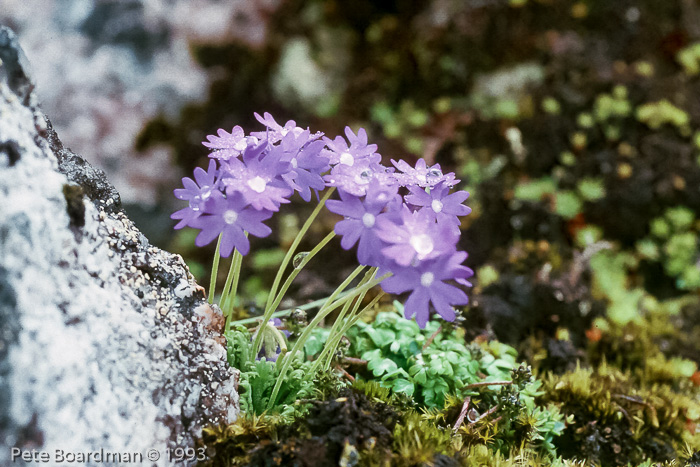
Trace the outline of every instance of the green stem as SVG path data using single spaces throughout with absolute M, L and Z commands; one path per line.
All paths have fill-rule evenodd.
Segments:
M 236 274 L 237 255 L 239 255 L 238 249 L 234 249 L 233 255 L 231 261 L 225 284 L 220 297 L 219 304 L 220 308 L 224 311 L 224 306 L 228 298 L 229 292 L 231 288 L 232 283 Z
M 209 304 L 213 304 L 215 292 L 217 276 L 218 276 L 218 270 L 220 258 L 220 247 L 222 239 L 222 234 L 220 234 L 218 239 L 214 258 L 212 268 L 210 279 L 210 287 L 208 301 Z
M 232 263 L 232 268 L 229 273 L 234 275 L 229 289 L 225 290 L 226 293 L 225 300 L 222 296 L 222 312 L 226 317 L 226 325 L 225 330 L 230 331 L 230 323 L 236 296 L 240 277 L 240 273 L 243 257 L 236 249 Z
M 359 265 L 353 271 L 335 290 L 326 300 L 324 304 L 321 308 L 321 311 L 335 301 L 340 293 L 346 289 L 354 279 L 365 267 L 364 265 Z M 355 290 L 359 289 L 356 286 Z
M 331 187 L 323 197 L 297 234 L 286 254 L 278 270 L 269 294 L 265 309 L 266 314 L 271 307 L 273 300 L 276 298 L 277 290 L 282 278 L 283 274 L 296 251 L 296 249 L 307 231 L 325 204 L 336 188 Z
M 263 323 L 267 323 L 283 298 L 293 281 L 306 264 L 331 240 L 337 235 L 333 232 L 330 232 L 327 236 L 308 253 L 297 267 L 292 271 L 283 285 L 269 309 L 268 308 L 263 316 L 262 321 Z M 257 335 L 254 341 L 254 346 L 255 356 L 259 352 L 262 346 L 262 339 L 261 335 Z
M 340 335 L 341 337 L 347 333 L 349 329 L 353 327 L 366 311 L 372 308 L 386 293 L 382 291 L 364 308 L 358 313 L 353 316 L 351 316 L 349 320 L 346 324 L 341 331 Z M 331 364 L 327 361 L 327 365 Z M 339 344 L 340 339 L 338 339 Z
M 325 297 L 308 303 L 290 308 L 284 309 L 273 313 L 270 317 L 271 319 L 285 316 L 298 309 L 304 310 L 308 310 L 319 307 L 327 301 L 328 297 Z M 256 316 L 231 322 L 231 325 L 242 325 L 262 322 L 262 316 Z M 341 298 L 353 292 L 352 290 L 341 293 L 338 297 Z
M 344 319 L 351 306 L 353 306 L 350 316 L 357 312 L 358 309 L 367 292 L 361 294 L 353 301 L 346 302 L 332 326 L 323 350 L 312 367 L 310 374 L 314 374 L 326 354 L 329 347 L 337 347 L 343 334 L 338 335 L 338 329 L 342 327 L 344 323 Z M 377 268 L 373 267 L 366 273 L 362 280 L 358 285 L 358 287 L 363 285 L 374 278 L 377 272 Z M 337 343 L 332 343 L 337 339 Z
M 358 298 L 354 307 L 348 318 L 341 329 L 334 338 L 332 342 L 328 341 L 318 360 L 318 365 L 323 364 L 323 368 L 327 371 L 330 367 L 333 356 L 342 338 L 356 322 L 360 319 L 363 314 L 377 303 L 385 293 L 382 291 L 366 306 L 358 312 L 357 310 L 365 294 Z
M 291 351 L 281 360 L 278 358 L 278 364 L 282 360 L 282 365 L 267 408 L 271 409 L 274 405 L 282 383 L 296 354 L 303 346 L 314 328 L 330 313 L 337 308 L 380 283 L 380 282 L 391 275 L 388 273 L 383 276 L 367 283 L 360 287 L 356 287 L 353 292 L 333 302 L 329 301 L 331 297 L 336 297 L 350 281 L 344 281 L 345 286 L 341 284 L 326 302 L 311 322 L 304 330 L 302 334 L 295 343 Z M 359 273 L 358 267 L 355 272 Z

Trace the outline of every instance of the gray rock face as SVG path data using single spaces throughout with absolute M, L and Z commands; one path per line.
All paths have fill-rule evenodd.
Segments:
M 263 47 L 270 16 L 282 2 L 277 0 L 0 0 L 0 23 L 12 27 L 19 37 L 30 61 L 42 107 L 63 139 L 74 150 L 107 172 L 111 182 L 119 189 L 125 202 L 151 205 L 166 192 L 169 200 L 171 188 L 184 175 L 171 163 L 172 151 L 166 146 L 154 146 L 142 151 L 134 149 L 134 142 L 147 122 L 161 115 L 176 119 L 183 106 L 191 102 L 206 99 L 209 84 L 217 75 L 200 66 L 191 54 L 191 44 L 239 42 L 254 48 Z M 205 134 L 190 137 L 205 139 Z
M 8 465 L 12 447 L 40 450 L 54 456 L 57 449 L 67 452 L 97 451 L 146 454 L 150 448 L 161 453 L 156 465 L 168 465 L 166 448 L 193 446 L 204 425 L 234 421 L 238 414 L 237 373 L 228 366 L 220 330 L 223 322 L 218 311 L 209 307 L 181 257 L 153 247 L 121 211 L 119 195 L 102 173 L 62 146 L 46 117 L 35 106 L 31 83 L 13 32 L 0 26 L 0 249 L 0 465 Z M 49 466 L 59 463 L 52 457 Z

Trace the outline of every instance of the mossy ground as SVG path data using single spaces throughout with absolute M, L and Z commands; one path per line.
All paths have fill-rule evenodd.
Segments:
M 565 417 L 574 416 L 553 442 L 560 459 L 548 458 L 515 434 L 498 447 L 487 423 L 475 433 L 452 435 L 456 408 L 446 408 L 438 421 L 387 395 L 364 395 L 360 388 L 311 403 L 312 410 L 291 424 L 263 419 L 256 429 L 245 416 L 237 428 L 211 432 L 204 440 L 218 449 L 215 462 L 247 465 L 383 465 L 475 465 L 653 465 L 700 465 L 699 442 L 700 283 L 698 233 L 700 226 L 700 35 L 697 28 L 700 5 L 686 0 L 602 0 L 388 1 L 290 0 L 271 15 L 268 41 L 257 51 L 240 44 L 194 44 L 193 51 L 200 63 L 220 76 L 211 85 L 209 102 L 189 105 L 178 120 L 155 120 L 142 132 L 139 147 L 166 142 L 175 148 L 179 164 L 189 172 L 207 153 L 196 143 L 219 127 L 252 126 L 252 111 L 268 111 L 335 135 L 347 124 L 366 127 L 384 157 L 421 157 L 455 171 L 471 194 L 472 212 L 463 223 L 462 243 L 477 274 L 464 326 L 464 343 L 499 341 L 513 346 L 543 384 L 537 405 L 555 404 Z M 277 237 L 259 241 L 243 267 L 252 272 L 242 285 L 247 311 L 254 314 L 270 282 L 271 267 L 310 208 L 299 203 L 275 218 Z M 353 255 L 332 251 L 301 274 L 295 296 L 300 300 L 325 296 L 353 266 Z M 286 59 L 313 70 L 319 81 L 307 88 L 281 65 Z M 331 217 L 321 220 L 309 236 L 308 247 L 333 227 Z M 193 266 L 207 263 L 212 253 L 181 250 Z M 346 420 L 366 420 L 368 432 L 351 429 Z M 192 244 L 183 232 L 173 244 Z M 331 413 L 339 415 L 338 426 L 327 425 Z M 349 366 L 352 375 L 365 370 Z

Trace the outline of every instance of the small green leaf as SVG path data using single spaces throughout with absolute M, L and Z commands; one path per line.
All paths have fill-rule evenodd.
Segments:
M 516 185 L 514 194 L 515 198 L 524 201 L 540 201 L 544 195 L 554 193 L 556 190 L 556 185 L 553 179 L 548 177 L 537 179 Z
M 413 374 L 413 380 L 417 383 L 421 384 L 425 384 L 427 379 L 427 374 L 425 368 L 421 368 L 414 376 Z
M 404 379 L 398 379 L 393 382 L 392 387 L 393 391 L 406 394 L 410 396 L 414 395 L 415 389 L 414 384 Z
M 396 353 L 400 350 L 401 346 L 400 342 L 398 341 L 393 341 L 390 346 L 390 351 Z
M 576 193 L 569 191 L 561 191 L 556 194 L 555 199 L 555 212 L 566 219 L 570 219 L 576 216 L 580 212 L 582 211 L 582 202 Z
M 371 362 L 382 358 L 381 350 L 379 349 L 375 349 L 363 353 L 360 358 L 369 362 Z
M 586 178 L 579 181 L 577 188 L 579 193 L 584 200 L 589 201 L 597 201 L 605 197 L 606 192 L 603 180 L 598 178 Z
M 397 369 L 396 363 L 390 359 L 384 358 L 385 359 L 373 360 L 368 363 L 368 368 L 372 371 L 375 376 L 380 376 L 385 373 L 393 371 Z

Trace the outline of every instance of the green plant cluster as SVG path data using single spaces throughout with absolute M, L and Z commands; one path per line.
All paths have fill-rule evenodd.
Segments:
M 465 345 L 463 330 L 445 325 L 444 331 L 438 322 L 432 321 L 422 330 L 412 321 L 405 320 L 397 312 L 381 312 L 372 323 L 360 323 L 349 332 L 351 343 L 349 354 L 358 356 L 367 361 L 368 377 L 383 386 L 411 397 L 416 404 L 436 413 L 444 410 L 448 412 L 468 397 L 485 412 L 497 406 L 501 421 L 494 426 L 493 440 L 486 438 L 491 446 L 505 452 L 512 450 L 520 429 L 520 437 L 542 446 L 550 455 L 556 453 L 552 441 L 564 428 L 564 418 L 555 407 L 541 407 L 536 404 L 536 398 L 541 395 L 541 381 L 533 379 L 528 370 L 516 363 L 517 352 L 510 346 L 494 341 L 481 345 Z
M 381 312 L 372 323 L 359 322 L 348 334 L 352 343 L 348 354 L 367 361 L 367 367 L 375 379 L 384 386 L 413 397 L 417 403 L 430 408 L 443 408 L 447 394 L 455 395 L 466 385 L 479 381 L 497 381 L 509 378 L 511 370 L 516 366 L 514 349 L 494 342 L 488 352 L 475 345 L 467 347 L 462 333 L 450 326 L 442 332 L 439 321 L 430 321 L 423 330 L 413 321 L 406 320 L 397 312 Z M 437 333 L 432 341 L 428 342 L 432 335 Z M 397 309 L 402 305 L 395 301 Z
M 551 211 L 565 219 L 573 218 L 582 211 L 584 202 L 596 202 L 602 200 L 605 196 L 605 187 L 602 178 L 583 178 L 577 182 L 575 189 L 571 190 L 559 188 L 556 180 L 548 176 L 522 182 L 515 186 L 514 193 L 514 198 L 519 201 L 526 202 L 538 202 L 548 198 L 552 200 Z
M 279 391 L 272 404 L 270 402 L 274 387 L 280 376 L 280 366 L 273 361 L 268 361 L 264 356 L 258 360 L 252 358 L 253 346 L 251 333 L 244 326 L 235 326 L 226 333 L 228 361 L 231 366 L 240 370 L 239 383 L 240 405 L 242 411 L 247 416 L 268 414 L 275 414 L 283 420 L 291 421 L 305 412 L 308 407 L 303 401 L 321 396 L 328 391 L 333 391 L 342 384 L 336 376 L 320 374 L 316 379 L 310 378 L 312 363 L 301 355 L 293 361 L 291 369 L 285 376 Z M 273 407 L 268 411 L 268 404 Z
M 636 247 L 639 254 L 646 260 L 661 263 L 666 274 L 676 280 L 676 287 L 681 290 L 695 290 L 700 288 L 700 268 L 698 264 L 700 257 L 700 250 L 698 246 L 698 231 L 694 212 L 686 207 L 680 206 L 666 210 L 662 216 L 653 219 L 650 224 L 650 235 L 636 243 Z

